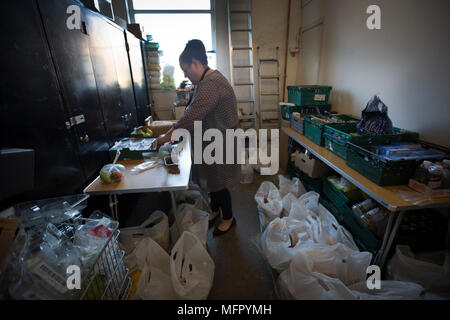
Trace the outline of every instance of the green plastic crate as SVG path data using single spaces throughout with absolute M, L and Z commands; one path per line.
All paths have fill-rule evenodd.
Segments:
M 410 177 L 413 175 L 417 167 L 426 159 L 416 160 L 388 160 L 383 157 L 377 155 L 370 151 L 370 147 L 374 145 L 381 145 L 380 141 L 384 141 L 387 146 L 393 142 L 404 141 L 412 141 L 410 140 L 398 140 L 402 137 L 392 137 L 393 140 L 386 140 L 386 137 L 378 136 L 372 136 L 371 140 L 363 142 L 347 142 L 347 158 L 346 162 L 348 166 L 354 169 L 375 183 L 381 186 L 403 185 L 407 185 Z M 434 145 L 423 141 L 419 141 L 424 147 L 433 148 L 445 152 L 450 159 L 450 150 L 441 146 Z
M 280 102 L 280 108 L 282 117 L 284 120 L 289 121 L 291 120 L 291 116 L 293 112 L 298 112 L 300 111 L 300 107 L 294 105 L 286 104 L 281 104 Z
M 327 105 L 328 103 L 332 86 L 308 86 L 287 86 L 288 94 L 288 101 L 298 106 L 304 106 Z
M 351 207 L 362 200 L 361 198 L 352 200 L 350 199 L 325 178 L 324 177 L 322 187 L 323 185 L 322 193 L 326 196 L 333 206 L 326 206 L 327 208 L 346 229 L 354 236 L 355 240 L 360 247 L 367 251 L 374 252 L 374 253 L 379 249 L 381 242 L 370 230 L 366 224 L 358 217 L 352 211 Z
M 357 132 L 356 124 L 348 124 L 338 124 L 326 125 L 323 130 L 324 143 L 324 147 L 345 160 L 347 159 L 347 142 L 368 143 L 372 143 L 376 142 L 380 144 L 385 144 L 385 142 L 405 141 L 417 141 L 419 137 L 419 133 L 411 132 L 398 128 L 394 127 L 394 135 L 379 135 L 375 136 L 367 135 L 359 136 L 350 134 Z
M 323 132 L 326 125 L 333 127 L 338 127 L 343 129 L 356 127 L 356 123 L 360 120 L 353 117 L 346 115 L 337 115 L 336 117 L 341 118 L 339 119 L 350 122 L 346 123 L 323 123 L 310 117 L 305 117 L 305 136 L 312 141 L 320 146 L 324 146 L 324 139 Z

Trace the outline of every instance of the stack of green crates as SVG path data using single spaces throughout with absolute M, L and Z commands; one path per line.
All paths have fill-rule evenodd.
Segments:
M 347 122 L 330 123 L 324 122 L 328 118 L 323 116 L 319 117 L 305 117 L 305 136 L 312 141 L 320 146 L 324 146 L 324 139 L 323 130 L 326 125 L 333 127 L 338 127 L 344 129 L 356 127 L 356 123 L 360 120 L 351 116 L 345 115 L 334 115 L 342 121 L 346 121 Z M 324 121 L 319 121 L 323 117 Z
M 291 103 L 280 103 L 280 109 L 283 120 L 290 121 L 291 121 L 293 112 L 297 112 L 304 116 L 307 115 L 314 115 L 323 114 L 331 111 L 331 104 L 316 106 L 298 106 Z
M 324 178 L 322 185 L 322 192 L 334 206 L 332 208 L 325 203 L 323 203 L 327 208 L 346 229 L 354 236 L 355 240 L 362 249 L 368 251 L 375 253 L 379 249 L 381 242 L 370 230 L 366 224 L 358 217 L 354 214 L 351 208 L 355 204 L 363 201 L 361 192 L 359 197 L 352 197 L 352 200 L 340 190 L 333 185 L 327 178 Z

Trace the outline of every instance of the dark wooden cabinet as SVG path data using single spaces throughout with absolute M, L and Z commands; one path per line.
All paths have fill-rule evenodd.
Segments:
M 135 53 L 129 56 L 124 30 L 100 14 L 81 7 L 81 28 L 70 30 L 66 23 L 69 16 L 66 9 L 71 5 L 80 5 L 76 0 L 20 0 L 3 2 L 0 21 L 3 42 L 0 66 L 2 76 L 0 80 L 0 147 L 35 149 L 35 190 L 25 197 L 36 199 L 79 192 L 96 176 L 100 167 L 110 161 L 108 150 L 114 142 L 128 135 L 138 123 L 138 110 L 147 104 L 145 98 L 136 98 L 135 87 L 145 81 L 137 70 L 134 79 L 130 70 L 144 69 Z

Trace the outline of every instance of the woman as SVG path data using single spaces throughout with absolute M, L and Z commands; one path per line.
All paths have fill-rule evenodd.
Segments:
M 220 130 L 223 134 L 225 144 L 225 135 L 226 129 L 235 129 L 239 128 L 236 97 L 230 84 L 227 80 L 219 71 L 210 69 L 208 65 L 205 47 L 200 40 L 190 40 L 187 44 L 179 59 L 180 66 L 186 76 L 195 86 L 194 94 L 183 116 L 167 134 L 159 137 L 156 141 L 158 146 L 170 141 L 173 130 L 180 128 L 188 130 L 193 138 L 194 121 L 202 121 L 202 137 L 204 131 L 212 128 Z M 192 171 L 193 180 L 204 190 L 210 193 L 211 205 L 210 226 L 219 216 L 219 212 L 223 213 L 221 221 L 214 231 L 214 235 L 222 235 L 231 229 L 237 223 L 232 213 L 231 195 L 228 188 L 240 182 L 240 167 L 235 160 L 234 164 L 193 164 Z M 226 155 L 226 147 L 224 146 L 223 158 L 225 163 Z

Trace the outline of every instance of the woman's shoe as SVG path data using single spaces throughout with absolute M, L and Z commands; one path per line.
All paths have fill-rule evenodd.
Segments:
M 216 217 L 210 220 L 209 220 L 208 224 L 208 228 L 211 228 L 215 223 L 220 215 L 220 211 L 216 216 Z
M 232 218 L 233 220 L 230 226 L 227 230 L 223 231 L 219 229 L 217 228 L 219 227 L 216 227 L 213 233 L 215 236 L 219 236 L 224 234 L 228 232 L 235 224 L 236 226 L 236 220 L 234 217 Z

